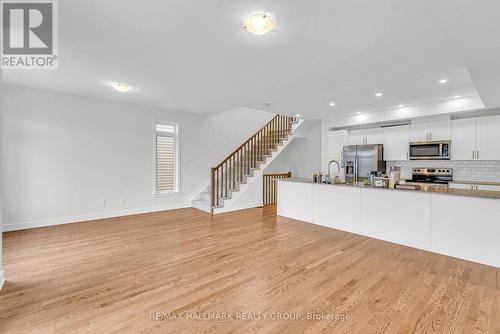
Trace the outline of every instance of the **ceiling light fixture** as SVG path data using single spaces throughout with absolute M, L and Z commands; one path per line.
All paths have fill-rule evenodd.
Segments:
M 262 13 L 257 13 L 251 15 L 245 19 L 244 24 L 245 29 L 253 34 L 258 35 L 262 35 L 267 33 L 274 29 L 275 25 L 275 20 L 271 15 Z
M 382 92 L 378 92 L 374 95 L 377 97 L 382 97 L 383 95 L 383 93 Z
M 458 95 L 456 95 L 452 98 L 457 99 L 462 97 Z
M 401 108 L 405 106 L 403 104 L 399 104 L 398 107 Z
M 361 115 L 362 113 L 363 112 L 359 111 L 355 113 L 358 115 Z
M 443 85 L 448 83 L 448 79 L 441 79 L 440 81 L 439 79 L 439 84 Z
M 332 107 L 334 107 L 336 105 L 335 102 L 331 102 L 328 104 Z
M 129 91 L 131 87 L 126 83 L 122 83 L 114 82 L 115 83 L 111 83 L 112 89 L 113 87 L 116 91 L 124 93 Z
M 303 115 L 300 114 L 296 114 L 296 117 L 299 118 Z

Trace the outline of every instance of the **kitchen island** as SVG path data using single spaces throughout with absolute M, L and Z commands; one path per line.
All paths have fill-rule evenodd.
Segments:
M 309 180 L 301 179 L 284 179 L 278 181 L 278 215 L 370 237 L 485 264 L 500 267 L 500 192 L 462 189 L 449 189 L 442 191 L 419 191 L 377 188 L 367 186 L 342 184 L 336 185 L 313 183 Z

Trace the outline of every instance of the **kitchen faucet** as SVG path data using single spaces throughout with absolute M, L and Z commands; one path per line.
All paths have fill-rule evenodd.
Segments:
M 328 164 L 328 169 L 327 180 L 331 182 L 331 175 L 330 170 L 331 168 L 331 164 L 334 163 L 337 165 L 337 175 L 340 174 L 340 166 L 339 162 L 335 160 L 331 160 Z

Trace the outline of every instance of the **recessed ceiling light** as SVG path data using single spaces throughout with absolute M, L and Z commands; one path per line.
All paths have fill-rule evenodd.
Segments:
M 399 104 L 398 107 L 401 108 L 405 106 L 403 104 Z
M 296 114 L 296 117 L 299 118 L 303 115 L 300 114 Z
M 361 115 L 362 113 L 363 112 L 359 111 L 355 113 L 358 115 Z
M 441 79 L 440 81 L 439 79 L 439 84 L 442 84 L 443 85 L 448 83 L 448 79 Z
M 258 35 L 262 35 L 267 33 L 273 29 L 275 25 L 275 21 L 273 17 L 268 14 L 260 13 L 255 14 L 251 15 L 245 19 L 244 24 L 244 28 L 253 34 Z
M 452 98 L 456 99 L 461 97 L 462 96 L 456 95 Z
M 335 102 L 331 102 L 328 104 L 332 107 L 334 107 L 336 105 Z
M 113 87 L 116 91 L 124 93 L 130 90 L 131 87 L 126 83 L 122 83 L 114 82 L 115 83 L 111 83 L 112 89 Z
M 377 97 L 379 97 L 383 96 L 383 93 L 382 92 L 378 92 L 374 95 Z

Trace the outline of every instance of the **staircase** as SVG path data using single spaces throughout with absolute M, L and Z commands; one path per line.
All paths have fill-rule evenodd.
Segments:
M 283 150 L 295 137 L 295 131 L 302 124 L 303 120 L 283 115 L 277 115 L 269 122 L 215 167 L 211 168 L 211 172 L 210 179 L 202 186 L 197 199 L 191 202 L 192 206 L 204 211 L 214 213 L 221 213 L 235 210 L 234 204 L 237 200 L 262 174 L 264 170 Z

